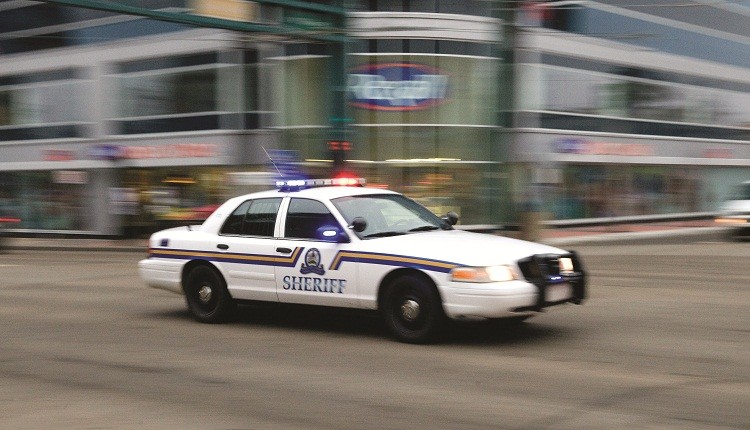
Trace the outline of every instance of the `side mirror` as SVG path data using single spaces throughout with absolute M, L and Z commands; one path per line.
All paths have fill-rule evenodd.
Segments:
M 452 226 L 457 224 L 459 219 L 458 215 L 453 211 L 451 211 L 446 214 L 446 216 L 442 219 Z
M 364 218 L 360 217 L 355 217 L 352 221 L 350 228 L 359 233 L 360 232 L 364 231 L 367 227 L 367 222 Z
M 319 239 L 330 242 L 342 243 L 346 243 L 350 242 L 348 235 L 341 228 L 337 226 L 323 226 L 318 228 L 316 232 Z

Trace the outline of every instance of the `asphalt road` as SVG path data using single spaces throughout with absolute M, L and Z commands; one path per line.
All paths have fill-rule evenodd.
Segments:
M 750 429 L 750 243 L 695 243 L 678 245 L 598 246 L 578 247 L 591 274 L 591 298 L 585 305 L 556 308 L 518 327 L 489 324 L 452 325 L 443 344 L 425 346 L 404 345 L 391 340 L 373 314 L 278 306 L 246 306 L 237 322 L 221 325 L 198 324 L 189 317 L 181 297 L 142 286 L 135 267 L 142 254 L 94 252 L 10 252 L 0 256 L 0 429 L 76 428 L 209 429 Z

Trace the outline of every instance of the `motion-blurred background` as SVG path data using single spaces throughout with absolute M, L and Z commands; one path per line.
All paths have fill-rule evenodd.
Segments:
M 714 212 L 738 183 L 750 179 L 750 1 L 629 0 L 615 1 L 383 0 L 294 1 L 290 0 L 36 1 L 0 0 L 0 217 L 15 221 L 7 226 L 18 233 L 66 232 L 138 238 L 168 224 L 200 221 L 229 196 L 267 188 L 291 164 L 312 178 L 347 172 L 367 178 L 369 184 L 403 192 L 439 214 L 456 210 L 464 225 L 518 225 L 529 212 L 547 221 L 672 214 L 676 217 Z

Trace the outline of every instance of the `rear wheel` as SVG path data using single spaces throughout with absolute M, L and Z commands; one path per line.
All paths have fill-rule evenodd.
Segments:
M 190 270 L 186 278 L 184 288 L 187 304 L 190 311 L 196 320 L 206 323 L 216 323 L 226 321 L 230 315 L 234 308 L 234 303 L 228 292 L 226 285 L 222 277 L 212 268 L 204 265 L 200 265 Z
M 394 280 L 390 285 L 384 295 L 381 304 L 381 311 L 387 328 L 399 341 L 410 343 L 425 343 L 435 340 L 443 327 L 446 318 L 442 306 L 439 294 L 432 283 L 422 277 L 415 275 L 405 275 Z

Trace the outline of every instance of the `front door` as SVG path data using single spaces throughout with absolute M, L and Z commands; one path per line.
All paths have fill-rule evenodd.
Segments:
M 357 266 L 353 263 L 331 268 L 339 253 L 354 249 L 352 243 L 341 243 L 340 237 L 347 237 L 345 231 L 330 211 L 322 202 L 312 199 L 292 198 L 289 203 L 281 239 L 276 240 L 276 251 L 288 254 L 301 250 L 300 257 L 294 265 L 276 266 L 276 280 L 278 297 L 281 302 L 346 307 L 358 307 L 358 299 L 356 279 Z

